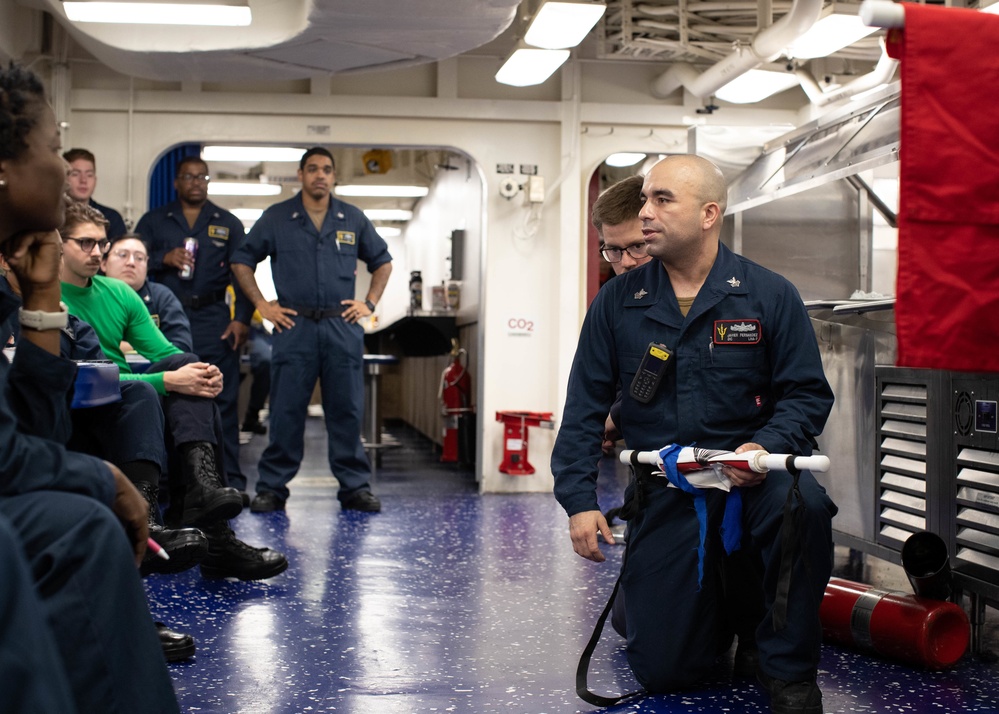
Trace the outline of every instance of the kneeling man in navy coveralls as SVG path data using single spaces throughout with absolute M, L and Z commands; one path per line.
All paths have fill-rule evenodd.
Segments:
M 719 240 L 726 203 L 725 179 L 714 164 L 693 155 L 676 155 L 662 160 L 648 173 L 643 186 L 642 229 L 652 261 L 608 282 L 593 301 L 584 322 L 569 380 L 564 415 L 551 460 L 557 498 L 569 516 L 569 532 L 576 554 L 601 563 L 597 532 L 610 542 L 614 538 L 597 502 L 596 479 L 606 416 L 618 390 L 622 393 L 621 432 L 630 449 L 657 450 L 671 443 L 737 451 L 761 449 L 774 453 L 810 454 L 831 410 L 833 396 L 825 378 L 813 329 L 797 291 L 788 280 L 730 251 Z M 626 495 L 632 510 L 621 588 L 624 595 L 628 661 L 639 683 L 650 693 L 688 688 L 713 673 L 731 641 L 718 574 L 723 553 L 719 535 L 727 494 L 716 489 L 704 489 L 706 530 L 703 542 L 692 496 L 650 471 L 638 473 Z M 742 494 L 742 547 L 763 560 L 766 613 L 756 631 L 760 680 L 770 693 L 772 712 L 822 714 L 821 693 L 815 681 L 821 642 L 819 607 L 832 567 L 831 520 L 837 509 L 810 472 L 801 472 L 787 520 L 784 511 L 794 477 L 782 472 L 756 473 L 725 467 L 725 473 Z M 630 390 L 639 365 L 653 343 L 670 349 L 673 359 L 650 397 Z M 782 552 L 781 533 L 795 523 L 793 552 Z M 781 578 L 782 557 L 790 575 Z

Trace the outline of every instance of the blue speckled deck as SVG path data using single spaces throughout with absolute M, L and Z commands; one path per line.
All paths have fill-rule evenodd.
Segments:
M 607 562 L 597 566 L 572 553 L 565 516 L 550 495 L 479 495 L 470 474 L 438 463 L 429 445 L 405 429 L 393 429 L 403 446 L 384 452 L 376 486 L 385 510 L 373 516 L 340 511 L 326 466 L 321 420 L 308 420 L 306 465 L 293 483 L 286 513 L 243 514 L 232 523 L 243 540 L 283 550 L 291 564 L 286 574 L 257 583 L 203 580 L 196 569 L 175 576 L 153 576 L 146 580 L 154 617 L 195 636 L 199 652 L 191 661 L 170 665 L 182 712 L 264 714 L 335 712 L 387 714 L 422 712 L 549 714 L 595 711 L 574 694 L 574 675 L 579 655 L 614 582 L 623 548 L 604 545 Z M 927 673 L 832 646 L 824 646 L 819 679 L 827 712 L 878 714 L 999 712 L 999 667 L 966 657 L 952 672 Z M 622 704 L 605 712 L 744 714 L 769 712 L 766 695 L 750 681 L 732 682 L 727 670 L 702 689 Z M 590 687 L 604 695 L 635 689 L 618 637 L 608 625 L 591 667 Z M 606 509 L 619 500 L 625 477 L 606 459 L 600 500 Z M 267 437 L 258 437 L 243 449 L 246 472 L 254 481 L 256 458 Z M 994 650 L 995 627 L 986 633 Z

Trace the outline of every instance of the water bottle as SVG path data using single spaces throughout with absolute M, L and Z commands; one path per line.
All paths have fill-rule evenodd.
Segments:
M 194 266 L 193 262 L 196 258 L 198 249 L 198 243 L 197 238 L 189 237 L 184 240 L 183 248 L 190 254 L 192 260 L 192 264 L 184 266 L 179 272 L 180 279 L 185 280 L 190 280 L 193 278 Z

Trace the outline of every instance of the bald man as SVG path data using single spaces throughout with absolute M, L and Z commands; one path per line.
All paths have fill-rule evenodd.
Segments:
M 831 410 L 833 396 L 825 378 L 813 329 L 798 293 L 786 279 L 729 251 L 719 240 L 727 196 L 724 178 L 716 166 L 697 156 L 681 155 L 666 157 L 651 170 L 643 183 L 642 232 L 652 261 L 609 282 L 593 302 L 584 322 L 570 376 L 564 413 L 552 458 L 556 497 L 569 515 L 569 533 L 576 554 L 596 562 L 605 561 L 595 536 L 612 537 L 598 504 L 595 486 L 605 416 L 618 389 L 623 393 L 620 426 L 629 448 L 655 451 L 671 443 L 737 451 L 763 449 L 775 453 L 810 454 Z M 648 693 L 685 689 L 717 671 L 719 657 L 732 642 L 721 581 L 721 525 L 729 496 L 716 488 L 688 493 L 648 470 L 637 473 L 626 495 L 625 512 L 631 511 L 627 556 L 620 580 L 625 604 L 628 661 L 635 675 Z M 756 631 L 760 680 L 770 693 L 772 712 L 822 714 L 821 693 L 816 683 L 821 636 L 818 610 L 831 570 L 831 520 L 837 509 L 811 474 L 757 473 L 725 468 L 742 501 L 724 520 L 742 527 L 741 548 L 763 562 L 766 615 Z M 643 359 L 653 346 L 663 346 L 672 353 L 658 382 L 646 394 L 631 385 Z M 787 530 L 785 542 L 794 546 L 782 550 L 782 528 Z M 794 516 L 784 519 L 785 502 Z

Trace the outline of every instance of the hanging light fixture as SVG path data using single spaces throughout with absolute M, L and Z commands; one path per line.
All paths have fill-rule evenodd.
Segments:
M 790 72 L 780 72 L 756 69 L 752 69 L 739 76 L 716 91 L 714 96 L 724 101 L 737 104 L 744 104 L 756 102 L 800 84 L 799 80 L 796 75 Z
M 590 2 L 586 0 L 549 0 L 543 3 L 532 19 L 524 37 L 526 43 L 535 47 L 547 49 L 565 49 L 577 46 L 585 37 L 606 11 L 606 4 L 601 2 Z
M 570 53 L 568 49 L 542 49 L 527 47 L 524 43 L 519 43 L 508 57 L 495 76 L 497 82 L 518 87 L 538 85 L 547 80 L 568 58 Z
M 796 39 L 784 50 L 789 57 L 803 59 L 826 57 L 866 37 L 880 28 L 865 25 L 859 14 L 859 5 L 834 2 L 823 9 L 818 20 L 802 35 Z

